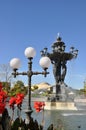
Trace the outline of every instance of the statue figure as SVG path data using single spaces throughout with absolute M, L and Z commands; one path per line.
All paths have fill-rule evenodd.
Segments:
M 53 72 L 56 83 L 56 99 L 59 100 L 59 95 L 57 94 L 61 94 L 61 88 L 60 88 L 62 83 L 64 83 L 64 80 L 66 75 L 67 69 L 66 65 L 66 61 L 61 61 L 61 59 L 57 60 L 59 61 L 52 61 L 53 67 Z
M 56 81 L 56 83 L 60 83 L 58 82 L 61 81 L 61 62 L 59 61 L 58 61 L 54 63 L 53 61 L 53 71 L 54 77 Z
M 65 82 L 64 81 L 66 75 L 67 69 L 66 65 L 66 61 L 63 61 L 61 67 L 62 65 L 61 70 L 61 82 Z
M 66 65 L 66 61 L 62 61 L 62 63 L 61 63 L 60 59 L 59 62 L 55 62 L 55 64 L 53 61 L 53 73 L 57 84 L 58 83 L 62 81 L 63 83 L 66 75 L 67 69 Z

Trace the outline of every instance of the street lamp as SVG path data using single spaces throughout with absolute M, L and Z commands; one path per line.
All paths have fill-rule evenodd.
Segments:
M 70 60 L 77 57 L 78 53 L 78 50 L 73 47 L 70 48 L 70 52 L 65 52 L 65 47 L 66 47 L 64 42 L 62 40 L 60 36 L 58 36 L 56 42 L 55 41 L 52 45 L 52 52 L 50 53 L 48 52 L 48 48 L 45 48 L 40 52 L 42 57 L 48 56 L 51 60 L 52 66 L 53 64 L 53 74 L 55 79 L 56 85 L 56 93 L 55 100 L 59 100 L 60 98 L 61 91 L 60 87 L 61 89 L 61 84 L 64 83 L 65 75 L 66 77 L 67 68 L 66 64 L 68 60 Z
M 51 60 L 46 56 L 47 57 L 42 57 L 39 62 L 39 63 L 43 69 L 45 71 L 40 72 L 36 72 L 32 71 L 32 60 L 36 53 L 35 49 L 31 47 L 29 47 L 25 49 L 25 53 L 24 51 L 26 58 L 27 56 L 28 62 L 28 71 L 26 72 L 17 72 L 17 71 L 21 65 L 20 61 L 21 60 L 17 58 L 13 58 L 10 62 L 10 66 L 14 69 L 13 70 L 12 76 L 13 74 L 15 78 L 17 75 L 26 75 L 28 78 L 28 101 L 27 110 L 25 110 L 26 114 L 27 114 L 28 122 L 28 124 L 31 118 L 31 114 L 33 111 L 31 107 L 31 79 L 33 75 L 36 75 L 41 74 L 45 76 L 46 77 L 49 72 L 47 72 L 48 67 L 50 66 Z

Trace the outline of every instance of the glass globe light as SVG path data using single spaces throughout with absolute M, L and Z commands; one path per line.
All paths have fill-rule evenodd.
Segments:
M 42 57 L 39 62 L 40 66 L 44 69 L 49 67 L 51 63 L 51 62 L 50 58 L 46 57 Z
M 36 52 L 34 48 L 30 47 L 29 47 L 27 48 L 26 48 L 24 53 L 27 58 L 33 58 L 36 54 Z
M 21 65 L 20 59 L 16 58 L 13 58 L 10 62 L 10 66 L 14 69 L 18 69 Z

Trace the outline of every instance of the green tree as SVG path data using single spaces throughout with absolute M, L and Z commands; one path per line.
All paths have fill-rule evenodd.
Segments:
M 35 90 L 39 88 L 37 87 L 39 86 L 35 85 L 32 87 L 34 89 L 30 89 L 34 91 Z
M 2 82 L 3 86 L 3 90 L 5 90 L 8 94 L 10 91 L 11 86 L 10 82 Z
M 20 81 L 17 81 L 11 89 L 9 95 L 10 96 L 14 96 L 19 93 L 22 93 L 26 95 L 27 93 L 27 87 L 25 87 L 23 82 L 19 80 Z

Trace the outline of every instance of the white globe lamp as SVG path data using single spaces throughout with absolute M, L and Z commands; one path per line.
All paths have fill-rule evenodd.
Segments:
M 21 63 L 20 59 L 16 58 L 14 58 L 10 61 L 10 65 L 13 69 L 17 69 L 20 68 L 21 64 Z
M 40 66 L 44 69 L 48 69 L 51 63 L 50 57 L 49 59 L 46 55 L 45 57 L 42 57 L 39 62 Z
M 24 53 L 27 58 L 33 58 L 36 54 L 36 52 L 34 48 L 30 47 L 29 47 L 27 48 L 26 48 Z

